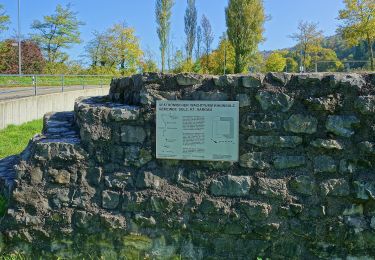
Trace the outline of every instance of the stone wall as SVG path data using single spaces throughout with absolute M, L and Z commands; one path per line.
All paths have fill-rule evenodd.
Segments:
M 1 224 L 0 251 L 21 250 L 32 256 L 59 256 L 68 258 L 90 256 L 130 259 L 141 257 L 156 259 L 255 259 L 260 256 L 274 259 L 374 259 L 375 253 L 375 107 L 375 74 L 306 74 L 300 75 L 271 73 L 248 75 L 206 76 L 190 74 L 143 74 L 112 81 L 109 96 L 76 100 L 75 113 L 59 113 L 46 115 L 43 134 L 33 138 L 16 168 L 17 180 L 8 212 Z M 155 159 L 155 101 L 160 99 L 181 100 L 238 100 L 240 104 L 240 158 L 239 163 L 160 160 Z

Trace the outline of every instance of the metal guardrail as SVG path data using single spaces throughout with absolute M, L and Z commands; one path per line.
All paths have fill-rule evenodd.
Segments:
M 333 64 L 338 63 L 336 62 L 341 62 L 344 66 L 343 70 L 340 71 L 343 72 L 352 72 L 365 71 L 369 71 L 370 69 L 370 60 L 346 60 L 342 61 L 336 60 L 317 60 L 319 61 L 314 61 L 312 62 L 312 66 L 308 69 L 305 68 L 305 72 L 333 72 L 335 71 L 326 70 L 322 69 L 322 65 Z
M 112 78 L 117 77 L 113 75 L 65 75 L 43 74 L 25 74 L 21 75 L 5 74 L 0 74 L 0 97 L 7 95 L 9 96 L 14 95 L 25 95 L 29 96 L 38 94 L 44 92 L 54 93 L 80 89 L 100 87 L 101 88 L 105 85 L 109 85 Z

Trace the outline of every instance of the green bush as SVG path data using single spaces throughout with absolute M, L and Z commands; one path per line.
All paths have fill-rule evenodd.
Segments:
M 12 254 L 0 255 L 0 260 L 25 260 L 27 259 L 23 254 L 19 253 L 10 253 Z
M 1 194 L 0 196 L 0 217 L 4 216 L 4 215 L 6 211 L 7 206 L 7 202 L 6 198 L 4 198 Z

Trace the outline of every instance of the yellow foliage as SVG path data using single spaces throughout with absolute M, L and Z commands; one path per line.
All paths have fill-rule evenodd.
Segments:
M 121 74 L 124 75 L 128 75 L 133 74 L 137 72 L 141 65 L 141 59 L 143 55 L 143 52 L 140 47 L 139 43 L 139 39 L 135 36 L 135 32 L 134 28 L 128 27 L 123 24 L 115 24 L 110 30 L 110 35 L 109 39 L 113 47 L 115 56 L 119 59 Z
M 278 52 L 272 52 L 274 53 L 270 54 L 265 63 L 265 68 L 266 72 L 281 72 L 285 70 L 286 64 L 286 58 Z

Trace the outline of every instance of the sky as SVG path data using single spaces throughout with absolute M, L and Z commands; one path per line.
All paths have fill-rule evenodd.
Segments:
M 115 23 L 126 21 L 127 25 L 135 28 L 136 34 L 140 39 L 141 45 L 144 50 L 148 50 L 153 54 L 155 59 L 159 60 L 159 42 L 156 31 L 155 14 L 155 0 L 21 0 L 21 33 L 26 36 L 32 32 L 30 25 L 36 19 L 42 20 L 44 15 L 52 14 L 57 4 L 65 5 L 70 2 L 73 8 L 78 14 L 78 18 L 86 24 L 81 29 L 83 44 L 75 45 L 67 51 L 73 60 L 79 60 L 83 58 L 85 44 L 92 38 L 92 31 L 104 31 Z M 271 18 L 265 23 L 265 41 L 259 46 L 259 50 L 272 50 L 290 47 L 296 44 L 287 36 L 296 32 L 299 21 L 306 21 L 319 23 L 319 27 L 326 36 L 333 35 L 339 23 L 337 19 L 338 11 L 343 8 L 343 0 L 264 0 L 266 14 Z M 225 16 L 225 9 L 229 0 L 196 0 L 199 22 L 203 14 L 207 16 L 211 23 L 215 38 L 213 47 L 217 46 L 220 36 L 226 31 Z M 183 48 L 185 40 L 184 25 L 184 16 L 186 5 L 186 0 L 176 0 L 173 9 L 171 35 L 175 48 Z M 0 0 L 11 20 L 10 28 L 3 38 L 13 36 L 17 27 L 17 0 Z

